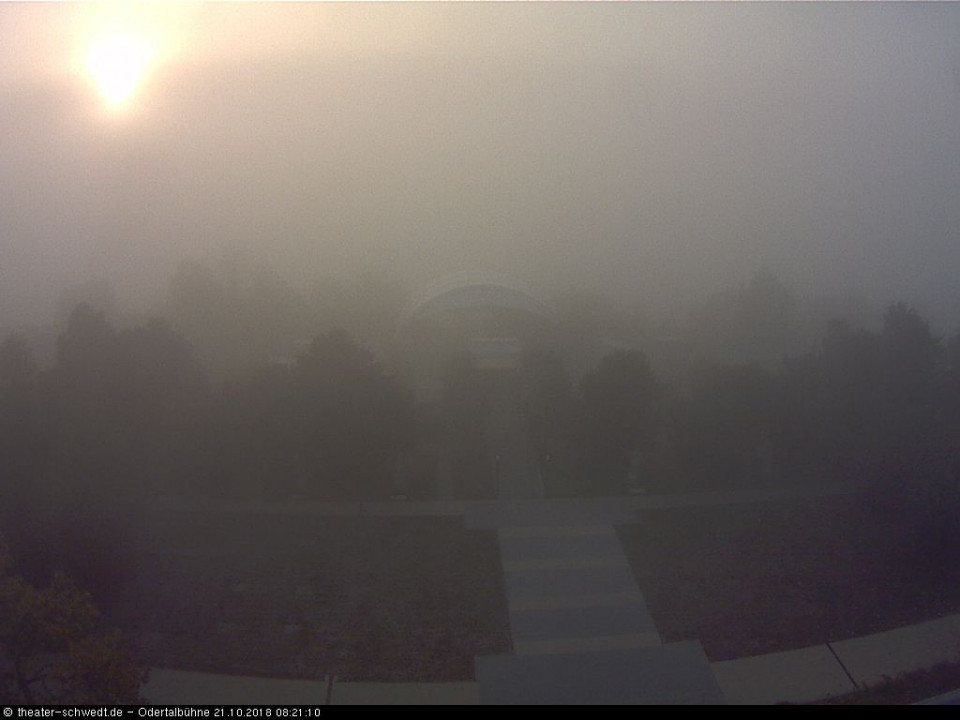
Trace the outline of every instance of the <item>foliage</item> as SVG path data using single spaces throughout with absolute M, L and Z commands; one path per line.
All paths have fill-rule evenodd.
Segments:
M 553 351 L 530 352 L 524 359 L 522 370 L 522 383 L 523 389 L 520 400 L 528 437 L 538 456 L 540 473 L 544 483 L 544 490 L 547 495 L 569 495 L 575 492 L 574 484 L 576 455 L 572 445 L 574 428 L 575 404 L 576 399 L 572 385 L 561 360 Z
M 565 443 L 571 417 L 573 398 L 573 390 L 568 376 L 559 358 L 554 353 L 542 352 L 529 355 L 525 358 L 523 369 L 523 393 L 521 399 L 530 438 L 541 455 L 557 454 Z
M 142 702 L 140 688 L 147 678 L 147 670 L 136 664 L 117 633 L 102 633 L 97 627 L 98 613 L 88 593 L 81 591 L 63 574 L 57 574 L 47 588 L 37 588 L 11 573 L 9 555 L 0 548 L 0 696 L 0 702 L 15 704 L 77 703 L 82 704 L 130 704 Z
M 771 474 L 772 445 L 777 396 L 773 377 L 757 365 L 721 365 L 706 368 L 694 378 L 691 398 L 684 406 L 676 422 L 677 440 L 680 444 L 680 453 L 689 474 L 708 480 L 713 484 L 727 487 L 753 483 Z
M 227 253 L 216 270 L 206 263 L 188 259 L 178 267 L 169 285 L 169 302 L 163 312 L 173 328 L 188 340 L 213 376 L 221 379 L 238 380 L 261 364 L 278 355 L 289 355 L 294 343 L 305 334 L 309 325 L 309 314 L 304 301 L 275 271 L 261 264 L 253 263 L 239 253 Z
M 632 454 L 637 450 L 649 447 L 657 421 L 656 404 L 660 396 L 659 387 L 645 355 L 636 350 L 619 350 L 605 357 L 598 366 L 582 378 L 579 390 L 579 437 L 588 472 L 596 478 L 595 489 L 601 493 L 620 492 L 625 488 L 626 475 Z
M 459 494 L 466 497 L 477 498 L 489 496 L 494 492 L 493 483 L 496 471 L 487 440 L 487 430 L 491 400 L 482 373 L 473 357 L 465 353 L 453 356 L 447 365 L 444 377 L 442 404 L 442 414 L 444 425 L 443 440 L 450 457 L 450 466 L 448 470 L 456 480 Z
M 687 487 L 741 487 L 749 484 L 812 479 L 854 483 L 862 500 L 865 520 L 876 529 L 878 539 L 913 557 L 946 558 L 960 536 L 960 338 L 941 344 L 917 311 L 899 302 L 887 309 L 881 331 L 874 333 L 838 320 L 829 323 L 819 352 L 784 360 L 778 367 L 705 363 L 690 377 L 685 395 L 672 398 L 668 434 L 675 476 Z
M 692 315 L 687 334 L 700 356 L 712 362 L 745 365 L 757 363 L 772 370 L 791 349 L 791 341 L 796 325 L 796 301 L 791 291 L 770 270 L 760 270 L 752 275 L 748 282 L 731 291 L 718 294 Z
M 443 403 L 432 418 L 432 436 L 408 392 L 368 348 L 339 327 L 319 333 L 295 361 L 265 363 L 266 344 L 244 355 L 247 370 L 213 387 L 200 356 L 232 352 L 250 333 L 278 341 L 301 329 L 298 302 L 265 270 L 220 275 L 197 263 L 183 266 L 173 281 L 170 316 L 185 336 L 160 319 L 120 329 L 101 311 L 82 303 L 75 307 L 59 339 L 55 365 L 40 369 L 22 336 L 8 336 L 0 345 L 0 520 L 31 583 L 45 582 L 61 568 L 101 601 L 123 576 L 118 548 L 131 531 L 131 509 L 151 495 L 197 493 L 248 494 L 260 497 L 295 494 L 360 499 L 390 497 L 401 471 L 418 480 L 425 496 L 444 466 L 462 481 L 466 496 L 483 497 L 494 474 L 490 435 L 492 405 L 505 433 L 518 403 L 525 425 L 518 431 L 535 451 L 550 494 L 620 493 L 631 470 L 654 468 L 670 482 L 640 484 L 665 489 L 734 487 L 810 478 L 858 483 L 867 513 L 893 537 L 949 537 L 960 511 L 957 438 L 960 434 L 960 335 L 942 344 L 917 312 L 901 303 L 888 308 L 881 330 L 872 332 L 839 321 L 828 324 L 819 351 L 779 362 L 793 310 L 792 296 L 770 273 L 760 273 L 723 303 L 717 325 L 725 340 L 713 346 L 705 331 L 699 364 L 672 396 L 662 389 L 642 351 L 622 350 L 606 356 L 576 383 L 570 378 L 618 315 L 600 302 L 578 301 L 563 311 L 552 351 L 531 343 L 516 385 L 501 382 L 499 393 L 468 356 L 456 356 L 446 369 Z M 367 309 L 344 297 L 355 326 L 382 329 L 390 324 L 388 308 L 379 302 Z M 187 338 L 192 332 L 207 344 L 198 355 Z M 322 322 L 329 326 L 340 311 L 333 303 Z M 253 313 L 258 319 L 233 324 L 232 316 Z M 280 327 L 275 337 L 259 325 Z
M 411 399 L 391 375 L 387 374 L 371 353 L 354 341 L 342 329 L 334 329 L 314 339 L 308 352 L 298 360 L 291 378 L 295 401 L 288 409 L 294 412 L 293 422 L 296 451 L 305 459 L 308 470 L 348 497 L 386 497 L 391 489 L 395 462 L 414 440 L 415 421 Z

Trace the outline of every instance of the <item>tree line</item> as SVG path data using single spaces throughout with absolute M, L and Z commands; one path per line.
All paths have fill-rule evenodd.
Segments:
M 779 363 L 693 362 L 684 385 L 672 388 L 658 382 L 643 352 L 625 349 L 609 355 L 575 384 L 559 362 L 546 357 L 528 359 L 525 402 L 531 440 L 537 447 L 550 484 L 548 492 L 555 495 L 587 495 L 626 492 L 632 484 L 656 492 L 738 489 L 782 485 L 844 483 L 856 489 L 866 512 L 882 527 L 900 529 L 904 535 L 940 547 L 954 541 L 960 529 L 960 335 L 941 342 L 917 311 L 901 303 L 888 307 L 880 330 L 871 332 L 842 321 L 829 322 L 819 350 L 783 358 Z
M 344 330 L 335 328 L 318 333 L 288 363 L 261 363 L 253 370 L 214 381 L 189 342 L 162 319 L 119 329 L 104 313 L 82 302 L 74 309 L 59 338 L 53 364 L 41 369 L 26 342 L 14 333 L 0 343 L 0 521 L 15 556 L 34 581 L 50 577 L 55 568 L 65 569 L 84 587 L 106 596 L 122 577 L 116 550 L 150 499 L 160 496 L 308 497 L 341 500 L 436 497 L 439 484 L 452 476 L 460 498 L 493 497 L 496 464 L 485 444 L 490 381 L 468 356 L 454 358 L 445 372 L 443 403 L 426 412 L 398 374 Z M 960 340 L 939 341 L 916 311 L 900 303 L 887 309 L 881 329 L 872 332 L 840 321 L 830 323 L 818 350 L 772 362 L 693 361 L 682 384 L 662 382 L 641 350 L 614 350 L 576 376 L 562 346 L 529 348 L 512 388 L 547 496 L 619 494 L 634 489 L 658 492 L 729 489 L 783 484 L 841 482 L 856 484 L 870 512 L 889 523 L 912 524 L 929 536 L 948 537 L 956 525 L 960 466 Z

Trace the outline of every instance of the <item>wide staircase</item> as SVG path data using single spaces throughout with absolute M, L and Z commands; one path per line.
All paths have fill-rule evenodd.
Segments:
M 466 526 L 497 530 L 504 575 L 514 654 L 476 658 L 480 703 L 491 704 L 716 704 L 724 701 L 702 647 L 696 640 L 663 645 L 614 529 L 615 524 L 634 521 L 633 513 L 617 502 L 605 500 L 527 500 L 478 504 L 467 511 Z

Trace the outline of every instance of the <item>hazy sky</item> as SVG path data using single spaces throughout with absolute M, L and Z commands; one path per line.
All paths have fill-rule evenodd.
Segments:
M 665 306 L 741 280 L 763 264 L 799 287 L 911 301 L 942 323 L 960 321 L 960 4 L 373 4 L 167 5 L 136 11 L 88 5 L 2 3 L 0 9 L 0 302 L 7 319 L 45 318 L 62 284 L 108 275 L 123 299 L 143 305 L 157 297 L 176 262 L 186 255 L 213 256 L 226 246 L 246 248 L 304 287 L 325 274 L 358 268 L 394 272 L 416 282 L 461 269 L 505 269 L 532 283 L 573 280 Z M 84 66 L 87 51 L 118 27 L 151 43 L 154 51 L 133 97 L 122 110 L 110 109 Z

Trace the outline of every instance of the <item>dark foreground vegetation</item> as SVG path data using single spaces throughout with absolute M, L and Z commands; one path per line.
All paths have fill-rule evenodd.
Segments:
M 134 651 L 117 631 L 107 631 L 90 596 L 59 572 L 46 587 L 36 588 L 11 571 L 10 559 L 5 547 L 0 546 L 0 703 L 7 704 L 133 704 L 141 702 L 140 689 L 148 674 L 147 669 L 139 664 Z

